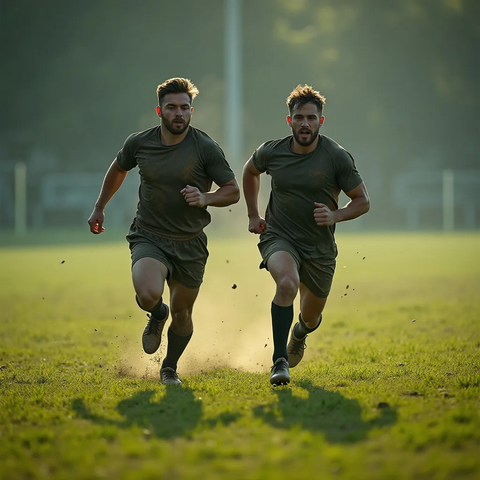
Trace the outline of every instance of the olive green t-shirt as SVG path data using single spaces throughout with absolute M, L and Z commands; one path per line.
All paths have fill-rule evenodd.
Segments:
M 362 179 L 357 170 L 352 156 L 332 139 L 320 134 L 318 144 L 314 151 L 308 154 L 298 154 L 292 151 L 291 146 L 292 135 L 284 138 L 265 142 L 252 155 L 253 164 L 259 172 L 265 172 L 271 176 L 271 193 L 265 216 L 267 224 L 265 235 L 272 233 L 288 240 L 297 248 L 304 258 L 317 258 L 328 261 L 335 259 L 337 252 L 334 235 L 336 225 L 321 227 L 317 226 L 314 219 L 314 202 L 323 203 L 331 210 L 337 210 L 340 191 L 349 192 L 362 183 Z
M 203 193 L 210 191 L 213 181 L 218 185 L 225 184 L 234 178 L 234 174 L 227 162 L 220 146 L 204 132 L 191 126 L 184 140 L 178 144 L 169 146 L 161 144 L 160 125 L 147 130 L 130 135 L 126 140 L 123 147 L 118 153 L 116 159 L 121 168 L 128 171 L 138 166 L 140 176 L 139 199 L 136 214 L 136 223 L 139 227 L 150 231 L 162 237 L 176 239 L 188 239 L 198 234 L 212 221 L 208 209 L 189 206 L 180 191 L 188 185 L 196 187 Z

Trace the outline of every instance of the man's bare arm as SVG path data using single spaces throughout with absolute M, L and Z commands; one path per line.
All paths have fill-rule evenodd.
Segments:
M 222 207 L 228 206 L 238 202 L 240 195 L 238 184 L 234 178 L 232 180 L 224 184 L 220 185 L 218 189 L 213 192 L 209 192 L 203 193 L 196 187 L 188 185 L 183 189 L 181 191 L 185 199 L 190 206 L 203 207 L 209 206 Z
M 96 202 L 92 213 L 88 220 L 88 224 L 90 225 L 90 231 L 95 234 L 101 233 L 104 231 L 103 224 L 105 220 L 104 210 L 107 204 L 113 196 L 118 190 L 122 184 L 128 172 L 122 169 L 119 165 L 116 159 L 115 159 L 108 169 L 103 181 L 99 196 Z
M 314 216 L 316 224 L 319 226 L 329 226 L 341 222 L 354 219 L 368 212 L 370 206 L 370 202 L 367 190 L 365 185 L 363 182 L 358 186 L 345 194 L 351 199 L 345 206 L 334 211 L 331 211 L 326 205 L 315 202 Z
M 265 230 L 266 226 L 265 220 L 259 215 L 258 204 L 258 197 L 260 189 L 260 178 L 261 172 L 258 171 L 253 164 L 252 158 L 250 158 L 244 166 L 242 180 L 243 192 L 247 208 L 247 213 L 249 220 L 249 232 L 259 234 Z

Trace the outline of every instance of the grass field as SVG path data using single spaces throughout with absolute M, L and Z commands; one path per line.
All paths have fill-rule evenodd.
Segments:
M 259 271 L 255 237 L 246 235 L 235 239 L 210 238 L 210 256 L 205 280 L 194 312 L 195 334 L 178 366 L 183 386 L 160 385 L 158 372 L 162 354 L 144 355 L 139 341 L 147 318 L 135 305 L 131 284 L 129 254 L 125 242 L 76 245 L 0 247 L 0 476 L 1 480 L 30 479 L 256 479 L 475 479 L 480 477 L 480 234 L 339 234 L 337 274 L 321 328 L 308 339 L 304 361 L 292 371 L 292 383 L 286 387 L 272 388 L 268 382 L 272 348 L 269 310 L 274 288 L 267 272 Z

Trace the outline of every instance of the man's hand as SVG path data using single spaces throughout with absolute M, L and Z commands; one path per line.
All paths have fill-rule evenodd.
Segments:
M 186 187 L 181 190 L 181 192 L 189 206 L 193 206 L 202 208 L 207 205 L 206 199 L 206 195 L 200 191 L 197 187 L 189 186 L 191 185 L 186 185 Z
M 258 216 L 259 217 L 253 217 L 249 218 L 249 226 L 248 228 L 250 233 L 260 234 L 264 232 L 266 228 L 266 223 L 264 219 L 262 217 Z
M 95 234 L 99 234 L 105 231 L 105 229 L 103 225 L 105 219 L 104 212 L 101 210 L 97 210 L 95 209 L 92 213 L 88 220 L 88 225 L 89 223 L 91 233 Z
M 335 212 L 333 212 L 325 205 L 321 203 L 314 202 L 316 207 L 314 210 L 314 218 L 317 226 L 330 226 L 336 224 L 335 216 Z

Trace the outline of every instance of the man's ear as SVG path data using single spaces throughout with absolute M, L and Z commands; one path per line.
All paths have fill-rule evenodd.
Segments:
M 290 115 L 287 115 L 286 119 L 289 126 L 291 126 L 291 119 Z
M 156 108 L 156 112 L 159 117 L 161 117 L 161 111 L 160 106 L 157 106 Z
M 320 119 L 320 126 L 322 126 L 324 122 L 325 118 L 323 115 Z

